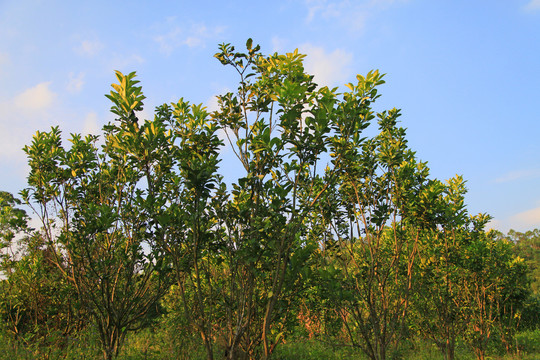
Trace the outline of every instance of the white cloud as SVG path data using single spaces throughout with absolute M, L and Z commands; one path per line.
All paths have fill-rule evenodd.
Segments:
M 129 70 L 140 64 L 144 63 L 145 59 L 138 54 L 126 55 L 114 54 L 116 55 L 111 56 L 107 68 L 112 69 L 118 70 L 127 73 L 134 70 Z
M 182 43 L 178 39 L 182 33 L 182 28 L 178 27 L 168 32 L 168 33 L 156 36 L 154 39 L 159 45 L 160 51 L 168 55 L 177 47 Z
M 184 42 L 187 46 L 192 47 L 205 46 L 206 40 L 214 38 L 224 31 L 224 27 L 219 27 L 209 28 L 202 24 L 198 24 L 192 26 L 189 32 L 189 36 L 186 38 Z
M 540 10 L 540 0 L 530 0 L 524 7 L 525 10 L 530 11 Z
M 79 55 L 88 56 L 93 56 L 98 54 L 104 47 L 104 46 L 100 41 L 96 40 L 84 40 L 80 42 L 80 43 L 76 48 L 75 46 L 75 50 Z
M 143 110 L 142 111 L 138 111 L 137 110 L 136 115 L 139 120 L 139 124 L 141 124 L 146 120 L 150 120 L 150 121 L 154 119 L 154 115 L 152 111 L 147 109 L 152 109 L 146 102 Z
M 379 12 L 397 3 L 403 3 L 410 0 L 369 0 L 359 1 L 343 0 L 339 1 L 327 0 L 305 0 L 307 11 L 306 22 L 310 23 L 317 19 L 330 20 L 337 24 L 341 24 L 342 26 L 355 33 L 360 33 L 365 26 L 366 19 L 375 15 Z
M 99 134 L 100 130 L 101 127 L 100 127 L 97 114 L 95 112 L 91 112 L 86 115 L 86 116 L 83 123 L 82 135 L 87 135 L 89 134 L 94 135 Z
M 21 109 L 29 111 L 39 111 L 47 108 L 51 106 L 54 100 L 58 95 L 49 89 L 51 82 L 44 82 L 26 90 L 20 94 L 15 97 L 13 102 L 15 106 Z
M 74 73 L 70 73 L 69 76 L 69 80 L 67 85 L 66 88 L 70 93 L 77 93 L 81 91 L 85 83 L 84 79 L 85 75 L 83 72 L 78 73 L 80 74 L 75 75 Z
M 22 127 L 17 125 L 13 126 L 8 122 L 1 121 L 0 126 L 0 161 L 24 161 L 25 156 L 22 150 L 21 150 L 25 143 L 24 139 L 32 139 L 28 134 L 23 134 L 20 132 L 26 130 Z
M 307 22 L 311 22 L 318 14 L 325 18 L 334 17 L 340 16 L 340 11 L 339 9 L 350 3 L 348 1 L 334 2 L 329 2 L 326 0 L 305 0 L 308 8 L 308 14 L 306 20 Z
M 527 170 L 513 171 L 508 173 L 496 179 L 495 180 L 496 183 L 503 183 L 515 181 L 519 180 L 535 178 L 540 177 L 540 169 L 529 169 L 531 170 Z
M 324 48 L 315 46 L 311 44 L 307 43 L 299 46 L 299 51 L 307 55 L 304 62 L 305 66 L 307 72 L 314 75 L 314 81 L 321 86 L 329 86 L 340 85 L 348 79 L 351 73 L 352 54 L 341 49 L 337 49 L 331 52 L 327 52 Z
M 158 43 L 161 52 L 169 55 L 177 48 L 183 46 L 187 46 L 191 48 L 200 47 L 205 47 L 208 40 L 214 39 L 226 29 L 221 26 L 208 27 L 204 24 L 194 24 L 188 28 L 184 26 L 176 24 L 176 18 L 168 18 L 166 22 L 166 27 L 169 28 L 162 33 L 154 37 L 154 41 Z
M 57 94 L 50 89 L 51 82 L 44 82 L 36 85 L 23 91 L 14 97 L 0 101 L 0 162 L 14 165 L 18 167 L 26 162 L 26 157 L 22 150 L 23 146 L 30 143 L 36 130 L 47 131 L 56 121 Z
M 218 96 L 216 95 L 212 96 L 205 102 L 205 103 L 207 110 L 209 113 L 219 110 L 219 105 Z
M 339 1 L 317 0 L 306 0 L 306 2 L 308 13 L 305 22 L 310 23 L 319 18 L 326 20 L 331 20 L 337 24 L 341 24 L 353 31 L 358 32 L 364 28 L 367 9 L 371 7 L 364 2 L 352 2 L 348 0 Z

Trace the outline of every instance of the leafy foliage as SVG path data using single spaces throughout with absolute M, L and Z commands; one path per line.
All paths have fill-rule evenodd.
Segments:
M 533 330 L 539 323 L 533 312 L 538 303 L 535 275 L 538 269 L 538 232 L 502 234 L 485 230 L 489 215 L 469 215 L 465 206 L 466 184 L 460 175 L 444 182 L 430 177 L 429 169 L 408 146 L 405 129 L 399 125 L 400 110 L 374 111 L 384 76 L 376 70 L 359 76 L 343 92 L 316 84 L 313 76 L 304 72 L 305 55 L 295 52 L 267 55 L 249 38 L 242 53 L 229 44 L 221 44 L 215 58 L 238 75 L 237 90 L 218 96 L 219 109 L 213 112 L 183 99 L 156 107 L 153 119 L 138 119 L 145 98 L 135 74 L 116 73 L 116 81 L 107 97 L 116 120 L 104 126 L 102 136 L 71 134 L 67 147 L 58 126 L 47 132 L 38 131 L 25 150 L 30 168 L 28 188 L 20 192 L 24 203 L 32 209 L 41 227 L 31 230 L 21 203 L 9 193 L 0 192 L 1 269 L 5 277 L 1 283 L 0 312 L 13 349 L 43 357 L 51 347 L 79 357 L 92 356 L 77 347 L 87 338 L 98 339 L 105 360 L 121 356 L 125 338 L 132 333 L 125 356 L 130 357 L 132 348 L 141 348 L 145 357 L 227 359 L 308 358 L 360 356 L 360 352 L 372 360 L 410 356 L 416 343 L 434 344 L 445 359 L 453 359 L 468 344 L 479 360 L 496 351 L 517 352 L 514 341 L 520 322 Z M 237 160 L 237 177 L 224 179 L 221 173 L 222 135 Z M 279 350 L 278 345 L 290 343 L 314 355 L 301 356 L 288 345 Z M 528 285 L 533 274 L 533 297 Z

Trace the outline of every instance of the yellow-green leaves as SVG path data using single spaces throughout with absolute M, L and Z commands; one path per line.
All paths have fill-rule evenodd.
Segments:
M 112 101 L 114 105 L 111 108 L 111 112 L 119 116 L 119 120 L 123 121 L 136 122 L 137 119 L 134 112 L 143 110 L 143 101 L 145 97 L 142 93 L 142 87 L 135 85 L 139 83 L 139 81 L 134 79 L 137 73 L 133 72 L 127 75 L 122 74 L 120 71 L 115 71 L 118 82 L 117 84 L 111 84 L 113 91 L 106 95 L 105 96 Z

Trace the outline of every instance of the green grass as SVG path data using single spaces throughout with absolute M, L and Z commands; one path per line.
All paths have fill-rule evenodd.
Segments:
M 203 347 L 193 338 L 180 337 L 178 333 L 161 330 L 145 329 L 129 336 L 120 355 L 118 360 L 166 360 L 187 359 L 194 360 L 206 358 Z M 0 360 L 29 359 L 72 360 L 99 359 L 101 355 L 97 336 L 93 331 L 88 331 L 74 339 L 70 339 L 66 345 L 61 349 L 50 347 L 33 348 L 16 343 L 4 334 L 0 333 Z M 367 360 L 366 356 L 358 349 L 347 346 L 339 346 L 316 340 L 297 339 L 287 341 L 276 348 L 273 359 L 280 360 Z M 516 337 L 516 342 L 520 353 L 492 355 L 487 359 L 498 360 L 540 360 L 540 330 L 520 332 Z M 388 360 L 444 360 L 436 346 L 426 341 L 407 341 L 402 343 L 398 351 L 388 356 Z M 474 354 L 465 344 L 459 343 L 456 349 L 456 359 L 463 360 L 475 360 Z

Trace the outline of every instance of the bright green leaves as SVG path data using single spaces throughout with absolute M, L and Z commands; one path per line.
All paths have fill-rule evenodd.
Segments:
M 255 64 L 259 55 L 260 45 L 253 46 L 253 42 L 251 38 L 247 40 L 246 45 L 248 52 L 246 53 L 235 52 L 235 48 L 229 44 L 221 44 L 219 47 L 220 52 L 217 53 L 213 56 L 216 58 L 224 65 L 233 65 L 241 75 L 248 68 L 252 65 Z
M 91 172 L 95 169 L 98 159 L 95 143 L 99 137 L 88 134 L 84 139 L 78 134 L 72 134 L 70 141 L 72 146 L 66 149 L 62 146 L 61 133 L 58 127 L 54 127 L 48 132 L 37 132 L 30 146 L 25 146 L 24 150 L 28 157 L 28 163 L 30 167 L 30 172 L 28 178 L 28 183 L 33 189 L 32 194 L 29 193 L 28 189 L 22 192 L 24 201 L 29 202 L 33 200 L 46 202 L 51 201 L 60 196 L 63 191 L 73 191 L 71 185 L 83 181 L 86 173 Z
M 220 181 L 218 176 L 216 176 L 219 161 L 218 156 L 220 147 L 223 145 L 217 134 L 219 127 L 215 122 L 211 120 L 207 111 L 202 105 L 191 105 L 182 99 L 173 105 L 173 114 L 174 122 L 171 130 L 173 135 L 172 140 L 179 141 L 179 145 L 177 149 L 178 163 L 181 170 L 181 176 L 186 180 L 186 187 L 196 192 L 196 198 L 207 199 L 210 195 L 210 191 L 216 188 L 216 184 Z
M 164 235 L 157 219 L 162 207 L 167 203 L 167 191 L 174 179 L 169 175 L 175 163 L 174 154 L 171 150 L 172 134 L 170 127 L 171 111 L 163 107 L 158 110 L 154 120 L 138 124 L 134 113 L 141 110 L 144 97 L 133 72 L 126 76 L 117 71 L 118 84 L 112 84 L 113 90 L 107 97 L 113 102 L 111 111 L 119 117 L 120 123 L 104 126 L 105 144 L 100 148 L 96 147 L 97 136 L 82 137 L 78 134 L 72 134 L 69 147 L 62 146 L 60 130 L 54 127 L 50 132 L 38 132 L 30 145 L 25 148 L 30 164 L 29 187 L 23 193 L 24 200 L 35 209 L 43 225 L 44 242 L 54 255 L 51 261 L 77 289 L 81 307 L 87 310 L 99 329 L 103 350 L 107 358 L 117 355 L 126 331 L 139 327 L 149 308 L 160 298 L 168 283 L 166 276 L 170 265 L 160 255 L 164 251 L 156 246 Z
M 53 127 L 50 132 L 37 132 L 34 137 L 30 146 L 24 146 L 24 150 L 29 159 L 30 172 L 28 178 L 29 185 L 34 186 L 39 189 L 36 195 L 41 199 L 48 199 L 56 194 L 56 188 L 58 184 L 65 180 L 65 175 L 58 169 L 61 163 L 65 153 L 61 143 L 60 131 L 58 127 Z
M 278 308 L 277 304 L 286 302 L 295 293 L 290 286 L 298 281 L 302 268 L 301 263 L 307 260 L 318 246 L 307 234 L 309 225 L 305 218 L 324 189 L 317 174 L 317 165 L 326 152 L 332 123 L 338 116 L 336 109 L 338 101 L 336 91 L 325 87 L 318 89 L 311 75 L 305 73 L 303 63 L 305 56 L 296 51 L 282 55 L 265 56 L 248 40 L 248 53 L 234 52 L 234 47 L 227 44 L 220 47 L 221 52 L 215 55 L 222 64 L 232 66 L 240 76 L 238 90 L 219 97 L 220 109 L 211 115 L 226 132 L 233 150 L 245 169 L 245 174 L 235 182 L 226 209 L 226 247 L 228 254 L 225 262 L 230 268 L 229 281 L 242 290 L 226 293 L 233 305 L 248 297 L 260 299 L 259 303 L 251 304 L 248 311 L 258 314 L 242 331 L 258 332 L 264 348 L 264 357 L 271 353 L 288 309 Z M 236 317 L 228 327 L 243 321 L 244 315 L 235 309 L 228 309 Z M 231 338 L 228 342 L 237 345 L 239 340 Z M 245 349 L 252 349 L 253 344 L 244 344 Z M 250 283 L 242 285 L 245 278 L 250 279 Z M 240 279 L 235 274 L 247 274 Z
M 292 77 L 294 79 L 299 83 L 309 82 L 314 77 L 304 73 L 303 59 L 307 56 L 299 53 L 297 48 L 291 53 L 286 53 L 284 56 L 276 53 L 267 57 L 259 57 L 258 67 L 260 72 L 271 78 L 279 77 L 288 78 Z
M 383 81 L 384 74 L 380 74 L 378 70 L 371 70 L 365 77 L 359 74 L 357 76 L 357 84 L 353 86 L 352 82 L 345 85 L 350 89 L 352 94 L 348 96 L 354 94 L 355 98 L 361 103 L 368 105 L 379 97 L 377 87 L 385 83 L 384 79 Z
M 115 71 L 119 84 L 112 84 L 113 90 L 106 97 L 112 101 L 114 105 L 111 108 L 111 112 L 119 116 L 119 120 L 123 122 L 130 122 L 132 123 L 138 121 L 135 115 L 135 111 L 139 111 L 143 110 L 143 101 L 145 97 L 142 93 L 142 86 L 134 86 L 140 82 L 134 79 L 135 77 L 135 71 L 127 75 L 122 74 L 120 71 Z

